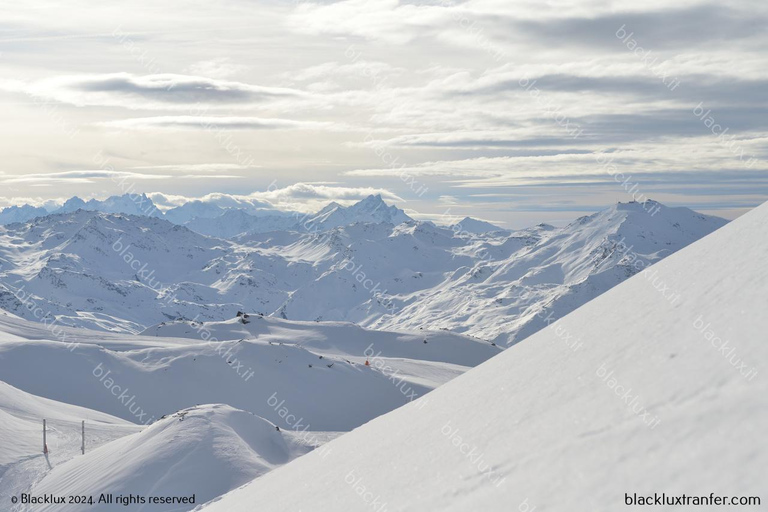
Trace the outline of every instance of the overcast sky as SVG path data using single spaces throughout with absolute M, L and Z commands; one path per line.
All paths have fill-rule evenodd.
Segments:
M 51 204 L 74 195 L 100 198 L 130 190 L 146 192 L 163 208 L 197 196 L 224 202 L 232 195 L 285 209 L 314 210 L 332 200 L 348 203 L 374 192 L 423 219 L 443 220 L 446 212 L 494 221 L 509 227 L 568 220 L 619 201 L 649 198 L 731 218 L 768 199 L 767 147 L 768 119 L 768 4 L 763 0 L 734 2 L 668 1 L 547 1 L 488 0 L 444 1 L 353 0 L 330 2 L 222 1 L 218 2 L 10 1 L 0 1 L 0 99 L 2 106 L 0 204 Z

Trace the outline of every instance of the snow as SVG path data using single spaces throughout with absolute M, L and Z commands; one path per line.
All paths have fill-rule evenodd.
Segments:
M 460 222 L 450 225 L 450 229 L 457 233 L 472 234 L 479 234 L 500 231 L 505 231 L 505 230 L 491 223 L 469 217 L 464 217 Z
M 42 425 L 41 418 L 47 418 L 52 425 L 66 425 L 79 430 L 81 420 L 88 420 L 90 429 L 92 425 L 98 424 L 100 428 L 114 426 L 118 431 L 127 432 L 135 431 L 136 427 L 127 421 L 96 411 L 35 396 L 15 388 L 0 380 L 0 439 L 7 440 L 10 432 L 14 432 L 14 439 L 12 443 L 3 443 L 3 449 L 0 453 L 0 476 L 5 466 L 12 462 L 17 462 L 31 453 L 42 455 L 42 441 L 41 437 Z M 53 430 L 48 438 L 52 457 L 57 456 L 57 430 Z
M 32 323 L 8 313 L 0 315 L 0 423 L 0 499 L 21 493 L 67 495 L 129 494 L 179 496 L 195 494 L 196 504 L 212 499 L 317 448 L 332 439 L 425 394 L 501 351 L 488 343 L 447 332 L 371 331 L 349 323 L 296 322 L 250 315 L 221 322 L 208 323 L 176 322 L 159 325 L 140 336 L 63 328 L 55 340 L 42 323 Z M 41 454 L 41 419 L 48 419 L 48 458 Z M 87 451 L 80 456 L 80 421 L 86 420 Z M 59 509 L 17 504 L 11 511 Z M 189 510 L 175 506 L 152 505 L 153 510 Z M 93 505 L 92 510 L 110 510 L 119 505 Z
M 184 224 L 196 218 L 213 218 L 218 217 L 224 213 L 224 209 L 215 204 L 195 200 L 187 202 L 182 205 L 172 208 L 165 212 L 164 217 L 175 224 Z
M 100 494 L 184 497 L 193 497 L 198 505 L 270 471 L 314 449 L 295 432 L 277 431 L 274 424 L 249 413 L 224 405 L 206 405 L 177 412 L 155 423 L 142 431 L 111 442 L 54 468 L 34 486 L 32 493 L 36 495 L 53 494 L 58 496 L 77 495 L 93 496 L 96 501 Z M 194 506 L 177 504 L 146 504 L 147 509 L 159 511 L 188 510 Z M 83 507 L 95 511 L 125 509 L 121 504 L 97 504 Z M 57 505 L 44 506 L 34 505 L 29 510 L 52 511 L 62 509 Z M 135 504 L 130 510 L 138 509 Z
M 326 445 L 332 452 L 325 458 L 314 452 L 202 507 L 204 512 L 265 510 L 359 511 L 372 510 L 466 511 L 471 510 L 616 510 L 624 508 L 624 494 L 640 494 L 757 496 L 768 487 L 768 454 L 763 437 L 768 428 L 768 381 L 762 372 L 768 353 L 764 335 L 768 327 L 768 268 L 763 262 L 768 249 L 768 203 L 653 266 L 653 278 L 640 273 L 487 362 L 444 385 L 426 397 L 376 419 Z M 680 292 L 678 300 L 669 300 L 666 288 Z M 646 243 L 652 248 L 654 239 L 646 232 Z M 589 224 L 601 219 L 589 218 L 579 222 Z M 566 271 L 583 271 L 572 264 Z
M 0 477 L 0 491 L 5 507 L 9 496 L 16 495 L 35 483 L 53 466 L 65 462 L 81 452 L 81 421 L 87 421 L 87 451 L 119 438 L 137 432 L 142 428 L 129 422 L 104 413 L 39 397 L 25 392 L 0 381 Z M 47 418 L 47 442 L 50 451 L 46 457 L 42 452 L 42 418 Z
M 226 403 L 279 424 L 284 420 L 271 402 L 276 395 L 316 430 L 348 431 L 431 390 L 500 352 L 497 347 L 452 333 L 371 331 L 349 324 L 300 323 L 250 316 L 247 330 L 235 319 L 226 323 L 160 326 L 155 331 L 187 338 L 108 336 L 74 330 L 67 331 L 68 338 L 50 341 L 33 329 L 28 339 L 0 339 L 0 374 L 5 382 L 32 394 L 101 411 L 133 422 L 146 424 L 174 411 L 199 404 Z M 4 324 L 23 335 L 25 325 L 31 327 L 38 325 L 6 317 Z M 29 371 L 31 360 L 46 378 Z M 402 382 L 398 389 L 392 382 Z
M 21 222 L 26 222 L 34 218 L 47 215 L 49 213 L 44 208 L 27 205 L 15 206 L 15 205 L 3 209 L 0 212 L 0 225 L 5 224 L 9 224 Z
M 55 319 L 58 325 L 137 334 L 158 323 L 178 320 L 223 321 L 232 318 L 237 310 L 296 320 L 346 321 L 377 329 L 447 329 L 509 346 L 542 328 L 542 309 L 559 318 L 638 272 L 633 259 L 649 266 L 723 225 L 725 221 L 680 208 L 663 207 L 653 216 L 639 203 L 621 203 L 560 229 L 544 225 L 513 233 L 498 231 L 471 235 L 424 222 L 402 219 L 400 211 L 373 196 L 351 207 L 329 205 L 314 218 L 253 216 L 241 210 L 229 210 L 218 218 L 195 218 L 189 225 L 202 222 L 225 225 L 233 233 L 244 233 L 252 221 L 267 229 L 284 229 L 262 233 L 251 231 L 228 240 L 210 238 L 162 219 L 79 210 L 0 228 L 0 307 L 28 320 Z M 327 228 L 358 219 L 370 221 Z M 229 216 L 250 219 L 243 226 Z

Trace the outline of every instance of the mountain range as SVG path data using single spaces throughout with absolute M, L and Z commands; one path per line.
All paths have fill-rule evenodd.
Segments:
M 413 220 L 397 207 L 386 204 L 380 196 L 371 196 L 347 208 L 333 202 L 314 215 L 253 216 L 234 209 L 213 218 L 195 217 L 184 226 L 169 222 L 160 215 L 141 215 L 84 210 L 52 214 L 0 227 L 0 308 L 34 321 L 38 307 L 62 325 L 136 334 L 160 323 L 179 320 L 224 321 L 241 311 L 293 320 L 345 321 L 376 329 L 443 329 L 474 336 L 508 347 L 663 258 L 724 225 L 726 221 L 689 210 L 655 205 L 660 212 L 652 217 L 642 203 L 620 203 L 561 228 L 541 225 L 515 232 L 477 229 L 484 224 L 465 219 L 471 230 Z M 115 209 L 122 201 L 106 201 Z
M 298 212 L 237 207 L 222 207 L 214 203 L 197 200 L 190 201 L 162 212 L 146 194 L 126 194 L 119 196 L 111 196 L 104 200 L 92 199 L 85 201 L 76 196 L 66 200 L 61 207 L 48 209 L 27 204 L 0 209 L 0 225 L 26 222 L 52 214 L 72 213 L 78 210 L 136 215 L 162 218 L 178 225 L 184 225 L 199 233 L 220 238 L 230 238 L 241 234 L 282 230 L 324 230 L 357 222 L 389 223 L 396 224 L 413 220 L 397 207 L 385 205 L 380 195 L 371 195 L 355 204 L 348 207 L 332 202 L 315 214 L 303 214 Z M 500 229 L 490 224 L 465 218 L 468 227 L 476 231 L 485 227 L 491 230 Z

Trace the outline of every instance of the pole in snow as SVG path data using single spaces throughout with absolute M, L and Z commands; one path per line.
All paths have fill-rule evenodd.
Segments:
M 82 434 L 82 438 L 81 451 L 83 455 L 85 452 L 85 430 L 84 425 L 85 423 L 83 419 L 82 424 L 82 431 L 81 429 Z
M 46 421 L 47 420 L 43 419 L 43 452 L 44 454 L 48 454 L 47 440 L 46 437 Z

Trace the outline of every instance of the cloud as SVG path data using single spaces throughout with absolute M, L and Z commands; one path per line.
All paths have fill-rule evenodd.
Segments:
M 304 121 L 298 121 L 286 119 L 274 119 L 254 117 L 197 116 L 157 116 L 155 117 L 134 118 L 103 122 L 101 126 L 113 128 L 141 130 L 146 129 L 187 129 L 210 130 L 321 130 L 344 131 L 350 130 L 352 128 L 342 124 L 330 122 Z
M 749 167 L 729 146 L 721 144 L 717 137 L 668 138 L 661 144 L 654 141 L 604 148 L 596 147 L 591 151 L 513 156 L 485 157 L 432 161 L 401 167 L 362 168 L 344 172 L 346 176 L 369 178 L 407 176 L 446 180 L 454 188 L 466 188 L 511 187 L 554 184 L 571 185 L 599 182 L 613 182 L 615 175 L 633 176 L 638 180 L 654 180 L 671 173 L 699 182 L 719 173 L 742 173 L 755 179 L 768 170 L 768 163 L 760 161 Z M 737 139 L 748 154 L 757 154 L 764 143 L 764 138 Z
M 273 184 L 267 190 L 241 195 L 235 194 L 213 193 L 198 197 L 192 197 L 155 192 L 147 194 L 155 203 L 162 207 L 171 207 L 180 205 L 190 201 L 196 200 L 217 205 L 224 208 L 242 208 L 258 211 L 266 211 L 270 210 L 283 211 L 315 212 L 333 201 L 342 204 L 350 204 L 363 199 L 370 195 L 380 194 L 384 200 L 403 202 L 403 199 L 386 189 L 375 187 L 351 187 L 322 185 L 307 183 L 297 183 L 283 187 L 277 187 Z
M 706 4 L 685 6 L 680 8 L 650 8 L 644 11 L 630 10 L 579 17 L 567 17 L 560 19 L 528 20 L 513 20 L 512 25 L 519 37 L 535 39 L 538 44 L 576 44 L 620 51 L 623 47 L 617 44 L 616 32 L 624 25 L 627 35 L 633 33 L 638 42 L 646 47 L 659 49 L 687 47 L 697 43 L 716 44 L 724 40 L 732 41 L 761 34 L 768 20 L 764 14 L 751 9 L 740 10 L 719 5 Z
M 402 4 L 397 0 L 346 0 L 327 4 L 315 3 L 303 3 L 297 6 L 294 13 L 288 20 L 288 26 L 297 31 L 314 34 L 350 35 L 370 39 L 380 39 L 390 43 L 403 44 L 410 41 L 422 30 L 434 25 L 440 19 L 445 19 L 445 9 L 430 5 Z
M 143 170 L 153 170 L 171 172 L 208 172 L 233 171 L 251 169 L 261 167 L 256 165 L 247 166 L 238 164 L 228 163 L 205 163 L 203 164 L 172 164 L 162 165 L 140 166 L 133 167 L 130 169 Z
M 169 175 L 147 174 L 142 173 L 99 170 L 76 170 L 71 171 L 48 173 L 38 173 L 18 175 L 0 180 L 4 183 L 25 183 L 29 184 L 36 183 L 48 184 L 57 183 L 69 183 L 67 184 L 79 183 L 83 184 L 94 183 L 94 180 L 109 179 L 116 180 L 120 179 L 137 180 L 156 180 L 173 178 L 175 176 Z
M 231 58 L 223 57 L 210 60 L 196 62 L 189 66 L 189 71 L 194 75 L 203 76 L 220 79 L 226 78 L 246 72 L 248 68 L 247 66 L 233 62 Z
M 134 109 L 188 109 L 194 106 L 210 106 L 254 105 L 274 100 L 305 97 L 304 93 L 293 89 L 258 86 L 244 83 L 204 77 L 173 74 L 136 75 L 128 73 L 63 76 L 45 79 L 26 84 L 25 90 L 29 95 L 46 98 L 78 106 L 113 106 Z M 19 83 L 3 82 L 0 86 L 8 90 L 19 90 Z

